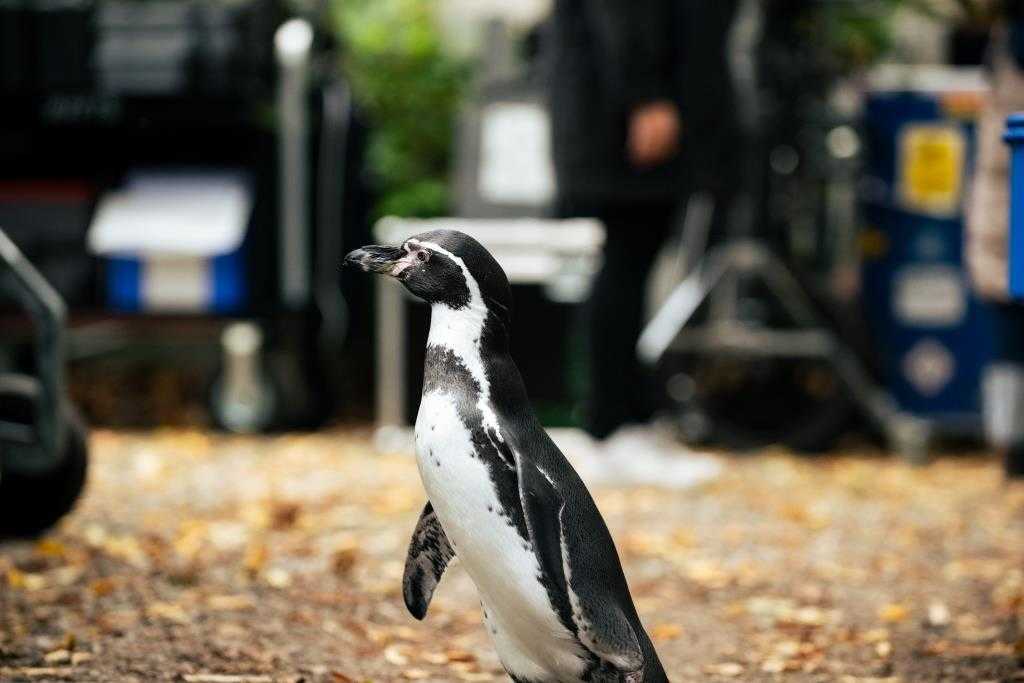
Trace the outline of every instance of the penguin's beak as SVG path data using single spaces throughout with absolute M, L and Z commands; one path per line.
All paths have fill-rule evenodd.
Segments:
M 368 272 L 388 275 L 396 277 L 411 263 L 410 255 L 400 247 L 396 247 L 376 245 L 370 245 L 350 252 L 343 261 L 344 266 L 358 268 L 364 272 Z

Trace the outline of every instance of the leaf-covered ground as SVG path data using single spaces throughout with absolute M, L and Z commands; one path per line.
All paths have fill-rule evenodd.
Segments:
M 80 507 L 56 532 L 39 542 L 0 545 L 0 680 L 245 682 L 280 681 L 505 681 L 480 622 L 473 586 L 457 564 L 444 578 L 425 623 L 412 620 L 401 603 L 400 582 L 406 542 L 425 498 L 410 456 L 375 456 L 366 432 L 349 430 L 306 436 L 231 439 L 190 431 L 94 434 L 90 488 Z M 982 458 L 948 457 L 920 470 L 868 453 L 818 461 L 768 452 L 757 456 L 726 457 L 726 475 L 711 485 L 683 493 L 650 489 L 597 490 L 595 496 L 616 538 L 637 604 L 672 680 L 915 681 L 938 680 L 1024 680 L 1019 660 L 1024 644 L 1024 494 L 1003 484 L 996 463 Z

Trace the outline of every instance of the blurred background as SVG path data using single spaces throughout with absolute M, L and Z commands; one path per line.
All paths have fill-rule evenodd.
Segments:
M 307 559 L 323 551 L 338 582 L 384 570 L 369 560 L 390 549 L 344 535 L 374 525 L 368 519 L 328 520 L 304 505 L 354 501 L 392 474 L 406 493 L 367 505 L 398 520 L 418 505 L 407 452 L 418 403 L 429 310 L 391 282 L 340 270 L 344 253 L 369 243 L 394 242 L 438 226 L 464 230 L 492 250 L 512 280 L 516 307 L 513 352 L 539 415 L 573 459 L 595 452 L 622 459 L 648 448 L 682 459 L 695 449 L 721 453 L 720 501 L 648 503 L 699 515 L 708 535 L 760 492 L 778 502 L 799 483 L 847 506 L 782 511 L 781 517 L 816 531 L 821 517 L 860 519 L 877 473 L 882 497 L 945 496 L 944 480 L 977 505 L 1004 474 L 1024 475 L 1024 322 L 1010 270 L 1008 149 L 1002 139 L 1006 115 L 1024 108 L 1024 3 L 993 0 L 734 0 L 623 3 L 570 0 L 0 0 L 0 535 L 33 535 L 49 527 L 76 502 L 92 452 L 91 490 L 62 543 L 122 558 L 137 569 L 168 554 L 186 578 L 203 542 L 243 563 L 245 580 L 280 591 L 301 584 L 302 561 L 277 565 L 261 534 L 331 525 L 329 548 L 281 550 Z M 212 536 L 182 550 L 186 519 L 224 506 L 239 513 L 245 537 Z M 150 536 L 176 541 L 111 551 L 112 527 L 146 517 Z M 10 629 L 47 638 L 10 656 L 20 667 L 66 647 L 29 621 Z M 143 620 L 186 628 L 194 605 L 166 595 Z M 623 483 L 666 483 L 666 461 L 638 457 Z M 13 589 L 35 574 L 38 547 L 10 565 Z M 889 595 L 885 623 L 901 623 L 914 609 Z M 623 499 L 608 495 L 615 525 L 636 524 Z M 630 536 L 627 564 L 662 552 Z M 712 675 L 741 675 L 724 644 Z M 688 580 L 713 591 L 717 579 L 688 564 Z M 930 462 L 940 453 L 957 456 L 929 473 L 904 467 Z M 631 427 L 653 425 L 658 436 L 615 440 Z M 26 616 L 33 601 L 3 603 L 0 610 Z M 48 556 L 56 566 L 79 556 L 61 546 Z M 933 513 L 964 517 L 963 499 Z M 941 600 L 927 618 L 950 622 Z M 332 474 L 316 484 L 308 478 L 317 466 Z
M 585 335 L 575 322 L 600 261 L 603 225 L 567 221 L 551 156 L 551 42 L 548 2 L 351 2 L 4 2 L 0 8 L 3 35 L 0 226 L 67 304 L 68 391 L 88 423 L 115 427 L 210 426 L 236 431 L 310 429 L 338 420 L 403 425 L 415 414 L 426 310 L 391 298 L 374 326 L 374 283 L 340 273 L 340 256 L 351 248 L 423 227 L 411 219 L 458 217 L 458 226 L 489 235 L 517 284 L 516 357 L 548 425 L 581 425 L 588 384 Z M 939 432 L 980 435 L 980 372 L 992 350 L 985 310 L 971 295 L 962 260 L 963 212 L 977 145 L 975 129 L 987 88 L 983 65 L 1000 3 L 893 1 L 729 3 L 718 9 L 696 3 L 680 21 L 680 164 L 673 189 L 677 211 L 659 246 L 645 318 L 658 320 L 643 354 L 656 379 L 657 412 L 673 417 L 689 442 L 752 446 L 782 442 L 822 450 L 847 431 L 877 431 L 887 410 L 921 418 Z M 720 245 L 753 241 L 769 249 L 820 310 L 807 320 L 791 321 L 791 297 L 742 267 L 688 316 L 670 295 Z M 11 306 L 3 311 L 3 368 L 32 374 L 32 325 Z M 837 361 L 830 344 L 850 352 L 856 380 Z M 734 320 L 732 344 L 704 343 L 724 334 L 723 315 Z M 873 408 L 868 392 L 885 393 L 891 405 Z

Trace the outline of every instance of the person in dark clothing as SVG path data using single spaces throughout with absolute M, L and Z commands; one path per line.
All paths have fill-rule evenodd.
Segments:
M 635 347 L 644 322 L 646 285 L 652 265 L 672 229 L 677 208 L 674 202 L 666 201 L 612 204 L 581 211 L 580 215 L 597 216 L 607 228 L 602 267 L 594 280 L 585 311 L 587 353 L 589 360 L 589 403 L 586 407 L 585 429 L 596 439 L 605 439 L 625 425 L 646 423 L 653 415 L 652 387 L 649 376 L 636 360 Z
M 726 36 L 737 4 L 732 0 L 710 3 L 693 0 L 555 0 L 549 36 L 552 143 L 559 195 L 558 207 L 561 217 L 596 217 L 604 223 L 607 235 L 602 269 L 596 278 L 586 312 L 591 389 L 585 427 L 594 438 L 604 439 L 624 426 L 647 422 L 652 416 L 651 388 L 637 361 L 635 347 L 643 322 L 645 286 L 657 254 L 672 231 L 686 195 L 702 177 L 698 169 L 719 168 L 720 151 L 713 142 L 729 128 L 732 107 L 725 53 Z M 684 128 L 684 121 L 692 122 L 701 129 Z
M 669 202 L 677 200 L 681 187 L 680 131 L 681 81 L 679 54 L 681 34 L 680 3 L 669 0 L 556 0 L 550 28 L 550 100 L 553 128 L 553 151 L 560 198 L 571 210 L 580 204 L 590 210 L 596 205 L 623 204 L 654 201 Z

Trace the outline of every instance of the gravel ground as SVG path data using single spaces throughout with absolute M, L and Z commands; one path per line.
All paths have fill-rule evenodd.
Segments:
M 406 614 L 399 589 L 406 542 L 425 499 L 414 464 L 408 455 L 373 456 L 367 430 L 350 429 L 312 435 L 253 438 L 218 437 L 199 432 L 94 433 L 90 487 L 79 508 L 52 535 L 38 542 L 0 545 L 0 681 L 188 681 L 193 683 L 506 680 L 483 630 L 473 587 L 458 564 L 450 568 L 423 623 Z M 594 494 L 616 539 L 639 610 L 673 681 L 728 680 L 857 681 L 1024 680 L 1019 658 L 1024 652 L 1024 493 L 1004 486 L 995 462 L 961 455 L 918 469 L 868 453 L 813 460 L 767 451 L 747 457 L 724 456 L 725 476 L 710 485 L 683 493 L 650 489 L 598 489 Z

